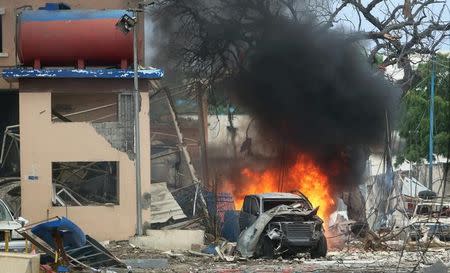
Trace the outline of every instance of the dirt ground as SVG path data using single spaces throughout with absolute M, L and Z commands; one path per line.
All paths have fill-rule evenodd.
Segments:
M 256 272 L 260 273 L 271 272 L 293 273 L 300 272 L 377 272 L 426 272 L 431 265 L 439 266 L 436 262 L 442 261 L 444 264 L 450 262 L 450 249 L 438 248 L 429 248 L 424 255 L 423 250 L 415 249 L 409 249 L 402 252 L 401 250 L 381 251 L 370 251 L 364 250 L 357 246 L 348 247 L 338 250 L 329 251 L 327 258 L 317 259 L 313 259 L 302 257 L 296 257 L 289 259 L 282 259 L 280 258 L 271 260 L 263 259 L 237 259 L 232 262 L 219 261 L 217 257 L 198 257 L 186 252 L 173 252 L 177 257 L 171 257 L 162 252 L 139 249 L 129 245 L 128 242 L 112 242 L 107 246 L 116 256 L 123 260 L 132 259 L 150 259 L 167 263 L 159 268 L 146 269 L 134 267 L 132 272 L 200 272 L 249 273 Z M 118 273 L 127 271 L 125 270 L 115 270 Z

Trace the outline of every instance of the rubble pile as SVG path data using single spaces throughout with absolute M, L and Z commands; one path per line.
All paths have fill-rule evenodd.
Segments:
M 425 272 L 429 268 L 436 267 L 436 264 L 441 264 L 448 268 L 450 264 L 450 249 L 440 248 L 429 248 L 424 255 L 422 251 L 400 251 L 396 250 L 386 251 L 369 251 L 364 249 L 362 244 L 355 244 L 349 245 L 337 251 L 330 251 L 325 258 L 313 259 L 306 253 L 302 253 L 294 257 L 286 258 L 279 257 L 272 259 L 245 259 L 236 254 L 232 256 L 222 251 L 226 248 L 233 248 L 233 244 L 222 243 L 214 248 L 219 251 L 215 254 L 209 254 L 198 251 L 167 251 L 145 250 L 137 248 L 125 241 L 111 242 L 106 246 L 111 252 L 122 260 L 135 259 L 151 259 L 156 260 L 167 259 L 167 266 L 163 268 L 153 268 L 139 269 L 135 272 Z

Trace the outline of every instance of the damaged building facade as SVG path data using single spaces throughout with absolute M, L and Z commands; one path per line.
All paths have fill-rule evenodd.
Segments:
M 127 239 L 136 233 L 136 182 L 135 163 L 133 81 L 134 71 L 129 67 L 132 63 L 132 33 L 124 34 L 114 24 L 128 11 L 117 9 L 131 6 L 130 1 L 98 1 L 81 6 L 78 1 L 68 1 L 65 6 L 45 5 L 44 1 L 35 1 L 36 5 L 20 12 L 18 27 L 20 31 L 18 47 L 21 65 L 3 68 L 3 77 L 7 85 L 15 88 L 9 92 L 17 96 L 20 133 L 20 214 L 32 223 L 56 216 L 66 216 L 96 238 L 100 240 L 112 240 Z M 83 22 L 87 22 L 93 33 L 100 30 L 103 41 L 92 41 L 87 48 L 102 44 L 112 48 L 94 56 L 111 54 L 111 59 L 91 59 L 87 56 L 71 56 L 73 47 L 62 56 L 49 47 L 61 61 L 48 55 L 32 56 L 34 51 L 26 48 L 27 40 L 26 33 L 44 26 L 50 34 L 53 26 L 66 23 L 83 31 Z M 143 69 L 138 71 L 140 96 L 139 115 L 140 126 L 141 198 L 143 223 L 150 223 L 150 138 L 149 99 L 150 81 L 159 79 L 164 75 L 161 70 L 153 68 Z M 93 10 L 100 7 L 116 8 L 116 10 Z M 68 37 L 74 48 L 81 44 L 75 44 L 76 39 Z M 68 7 L 73 4 L 72 9 L 88 9 L 72 12 Z M 58 38 L 65 33 L 52 33 Z M 66 34 L 77 37 L 73 31 Z M 143 53 L 142 43 L 138 54 Z
M 131 89 L 131 79 L 122 80 L 77 79 L 80 88 L 74 88 L 66 84 L 69 79 L 19 79 L 20 89 L 21 166 L 22 215 L 33 222 L 59 215 L 66 215 L 85 230 L 100 239 L 124 239 L 134 234 L 136 221 L 135 178 L 134 160 L 121 144 L 127 137 L 127 130 L 122 127 L 126 121 L 114 121 L 94 123 L 90 121 L 74 122 L 56 122 L 52 120 L 52 98 L 58 94 L 82 94 L 89 91 L 91 96 L 102 95 L 101 90 L 112 96 L 120 97 L 120 93 Z M 141 93 L 142 105 L 140 113 L 142 154 L 141 159 L 142 166 L 150 166 L 150 154 L 143 152 L 149 150 L 148 93 Z M 149 192 L 150 168 L 141 168 L 143 195 Z M 143 210 L 143 220 L 148 221 L 150 216 L 148 204 Z M 108 193 L 103 200 L 89 198 L 89 195 L 99 196 Z M 73 102 L 69 99 L 64 102 L 70 106 Z M 93 172 L 94 176 L 88 177 Z M 86 185 L 76 186 L 81 183 Z

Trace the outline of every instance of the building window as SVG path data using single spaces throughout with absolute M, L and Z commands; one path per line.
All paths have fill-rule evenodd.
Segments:
M 88 206 L 115 205 L 119 205 L 119 192 L 118 187 L 119 183 L 118 174 L 118 162 L 108 161 L 93 162 L 52 162 L 52 181 L 53 191 L 52 200 L 53 206 Z
M 111 93 L 81 94 L 59 93 L 52 93 L 51 101 L 52 107 L 52 122 L 90 122 L 94 123 L 107 122 L 114 122 L 118 121 L 118 94 Z

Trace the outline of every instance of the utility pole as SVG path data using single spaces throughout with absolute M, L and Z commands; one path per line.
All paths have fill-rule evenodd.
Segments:
M 136 183 L 136 198 L 137 220 L 137 225 L 136 232 L 138 236 L 143 235 L 142 222 L 142 215 L 141 192 L 141 168 L 140 145 L 140 134 L 139 111 L 140 106 L 139 103 L 139 99 L 140 97 L 138 83 L 138 69 L 137 46 L 137 26 L 134 26 L 133 31 L 133 53 L 134 75 L 134 108 L 135 130 L 135 144 L 136 154 L 135 161 Z M 132 14 L 137 18 L 137 11 Z
M 150 3 L 138 5 L 138 8 L 126 10 L 133 13 L 131 17 L 128 13 L 125 13 L 116 24 L 116 27 L 121 31 L 126 34 L 133 30 L 133 60 L 134 82 L 133 99 L 134 97 L 134 132 L 135 154 L 135 178 L 136 186 L 135 184 L 136 192 L 136 234 L 139 236 L 143 235 L 142 216 L 142 210 L 141 197 L 142 193 L 141 186 L 141 172 L 140 127 L 139 117 L 140 107 L 140 96 L 138 82 L 138 47 L 137 43 L 138 27 L 138 17 L 137 19 L 138 12 L 145 12 L 144 7 L 154 4 L 154 2 L 150 2 Z
M 431 61 L 432 66 L 431 75 L 431 79 L 430 110 L 429 118 L 430 122 L 429 139 L 429 160 L 428 158 L 429 164 L 429 179 L 428 186 L 430 190 L 432 190 L 433 178 L 433 137 L 434 131 L 434 107 L 435 85 L 435 60 L 434 56 L 432 56 Z
M 207 129 L 208 127 L 207 114 L 208 116 L 207 98 L 205 94 L 205 91 L 199 83 L 196 87 L 197 94 L 198 114 L 198 122 L 200 138 L 200 151 L 201 167 L 201 171 L 202 181 L 204 186 L 209 186 L 208 160 L 207 151 L 207 143 L 208 133 Z

